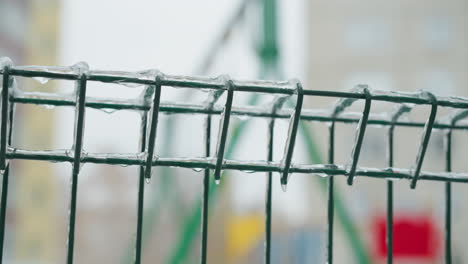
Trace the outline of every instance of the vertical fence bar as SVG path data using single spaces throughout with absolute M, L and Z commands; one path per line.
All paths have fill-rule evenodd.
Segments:
M 393 181 L 387 179 L 387 217 L 386 221 L 387 229 L 386 237 L 387 249 L 387 264 L 393 264 Z M 387 136 L 388 136 L 388 163 L 389 169 L 392 169 L 394 165 L 394 135 L 395 123 L 402 115 L 411 111 L 413 106 L 406 104 L 401 104 L 391 118 L 392 123 L 389 128 Z
M 327 236 L 328 234 L 327 249 L 327 264 L 333 264 L 333 239 L 334 227 L 333 229 L 334 221 L 334 176 L 330 175 L 328 178 L 328 207 L 327 211 L 328 223 L 328 231 Z M 329 141 L 328 164 L 334 164 L 334 150 L 335 126 L 335 122 L 332 122 L 329 128 Z
M 161 92 L 161 86 L 162 78 L 160 74 L 158 73 L 155 79 L 155 88 L 152 106 L 150 124 L 149 136 L 147 144 L 147 155 L 145 169 L 145 176 L 146 180 L 150 181 L 151 175 L 152 165 L 155 145 L 157 128 L 159 112 Z
M 386 232 L 387 240 L 387 264 L 393 264 L 393 181 L 387 179 L 387 234 Z M 389 168 L 392 168 L 394 163 L 393 159 L 394 155 L 394 126 L 392 125 L 388 131 L 388 164 Z
M 202 211 L 201 215 L 202 217 L 201 236 L 202 234 L 201 245 L 201 249 L 200 260 L 201 264 L 207 264 L 207 254 L 208 232 L 209 204 L 210 169 L 208 168 L 204 170 L 203 184 Z M 205 132 L 205 155 L 208 159 L 211 154 L 211 139 L 212 119 L 212 115 L 208 114 L 206 117 Z M 211 93 L 207 101 L 207 109 L 212 110 L 214 105 L 223 93 L 225 91 L 221 90 L 219 91 L 215 91 Z
M 286 140 L 284 156 L 282 162 L 283 168 L 282 175 L 280 180 L 283 190 L 285 192 L 289 177 L 289 170 L 291 165 L 294 149 L 300 118 L 301 113 L 302 109 L 303 101 L 304 94 L 302 84 L 297 80 L 296 87 L 297 99 L 294 113 L 289 127 L 287 140 Z
M 356 170 L 364 137 L 370 112 L 372 99 L 371 101 L 371 95 L 367 87 L 363 91 L 366 97 L 363 115 L 358 125 L 358 132 L 357 139 L 354 145 L 351 156 L 352 157 L 350 169 L 348 173 L 348 177 L 347 181 L 348 185 L 352 185 L 353 183 Z
M 226 81 L 227 97 L 225 105 L 220 122 L 220 132 L 218 136 L 217 149 L 216 153 L 217 157 L 215 169 L 214 176 L 216 183 L 220 183 L 221 173 L 221 169 L 224 158 L 224 153 L 230 119 L 233 100 L 235 86 L 232 80 L 228 79 Z
M 271 260 L 271 234 L 272 218 L 271 220 L 272 214 L 272 172 L 268 172 L 267 175 L 266 191 L 265 214 L 265 264 L 270 264 Z M 274 131 L 275 119 L 273 118 L 269 121 L 268 128 L 268 134 L 267 159 L 269 162 L 273 161 L 273 151 Z
M 8 107 L 9 87 L 10 77 L 9 75 L 10 65 L 5 65 L 3 69 L 2 95 L 1 110 L 1 118 L 2 118 L 0 126 L 0 171 L 4 171 L 6 167 L 6 159 L 7 137 L 8 113 Z
M 67 263 L 72 264 L 73 262 L 74 246 L 75 226 L 76 214 L 77 194 L 78 176 L 80 168 L 81 157 L 82 153 L 82 144 L 84 128 L 85 109 L 86 87 L 87 82 L 87 78 L 85 73 L 81 73 L 78 81 L 77 92 L 76 112 L 75 125 L 74 151 L 74 155 L 72 173 L 72 183 L 71 194 L 69 224 L 68 240 Z
M 80 73 L 77 82 L 75 129 L 73 152 L 72 184 L 71 189 L 70 212 L 67 250 L 67 263 L 72 264 L 73 260 L 78 178 L 83 153 L 82 152 L 85 114 L 87 77 L 86 73 Z M 149 113 L 145 112 L 142 118 L 142 140 L 141 151 L 147 150 L 146 164 L 140 166 L 139 174 L 138 209 L 138 214 L 135 263 L 141 263 L 141 247 L 143 218 L 144 184 L 145 178 L 150 178 L 155 143 L 161 91 L 161 78 L 159 74 L 156 78 L 156 87 L 151 114 L 151 119 L 148 123 Z M 6 150 L 11 141 L 13 109 L 13 102 L 9 102 L 9 69 L 6 65 L 3 70 L 3 89 L 1 93 L 2 104 L 1 108 L 0 141 L 0 168 L 4 173 L 1 198 L 0 225 L 1 229 L 0 238 L 0 263 L 2 263 L 8 186 L 8 176 L 9 168 L 6 157 Z M 298 97 L 295 111 L 292 117 L 285 151 L 282 162 L 281 183 L 286 185 L 291 164 L 298 124 L 301 113 L 303 93 L 301 86 L 298 82 Z M 220 127 L 221 132 L 218 136 L 217 155 L 215 170 L 215 178 L 219 180 L 224 158 L 224 147 L 226 142 L 234 90 L 234 83 L 230 79 L 227 84 L 228 95 Z M 431 112 L 425 126 L 410 187 L 415 188 L 420 172 L 431 134 L 437 112 L 437 99 L 429 93 L 432 105 Z M 348 173 L 348 184 L 352 184 L 358 161 L 360 148 L 362 144 L 370 110 L 371 98 L 366 88 L 366 104 L 363 115 L 360 121 L 358 135 L 352 155 L 352 164 L 351 169 Z M 207 250 L 209 186 L 209 177 L 210 169 L 205 169 L 203 184 L 202 239 L 201 262 L 206 264 Z M 265 262 L 270 263 L 271 244 L 272 172 L 268 172 L 266 191 L 265 224 L 266 239 L 265 248 Z M 334 211 L 334 176 L 329 176 L 328 181 L 328 230 L 327 259 L 329 264 L 333 263 L 333 233 Z M 393 263 L 393 181 L 387 180 L 387 263 Z M 445 189 L 445 228 L 446 232 L 445 241 L 445 259 L 447 263 L 451 263 L 451 230 L 452 190 L 450 182 L 446 182 Z M 388 163 L 389 169 L 393 168 L 394 162 L 394 123 L 388 131 Z M 452 130 L 448 129 L 446 135 L 446 171 L 450 173 L 452 169 L 451 153 L 452 149 Z M 328 160 L 329 164 L 334 164 L 335 121 L 333 121 L 329 129 L 329 149 Z M 273 161 L 274 118 L 269 122 L 268 152 L 267 156 L 268 161 Z M 210 144 L 212 115 L 208 114 L 207 119 L 205 149 L 206 156 L 210 158 Z M 147 130 L 151 131 L 147 139 Z M 8 132 L 8 123 L 10 128 Z
M 445 244 L 445 259 L 447 264 L 452 263 L 451 244 L 451 237 L 452 233 L 451 220 L 452 196 L 452 189 L 451 182 L 446 182 L 445 185 Z M 451 173 L 452 169 L 452 161 L 451 157 L 452 151 L 452 131 L 450 128 L 446 133 L 446 171 Z
M 10 81 L 9 72 L 9 65 L 6 65 L 3 70 L 2 97 L 2 104 L 1 113 L 2 117 L 1 130 L 1 142 L 0 153 L 2 165 L 6 163 L 7 129 L 7 122 L 10 121 L 10 132 L 8 136 L 8 144 L 11 144 L 11 137 L 12 121 L 13 103 L 11 103 L 9 110 L 9 116 L 7 112 L 9 104 L 8 103 Z M 5 236 L 6 215 L 7 203 L 8 192 L 9 176 L 9 164 L 5 165 L 3 173 L 1 202 L 0 215 L 0 264 L 3 263 L 4 244 Z
M 422 139 L 417 156 L 414 174 L 411 181 L 410 186 L 411 189 L 415 189 L 417 182 L 422 166 L 429 141 L 437 112 L 438 105 L 436 97 L 432 93 L 426 92 L 426 95 L 431 99 L 432 105 L 430 115 L 428 120 L 426 123 L 423 134 Z
M 264 259 L 266 264 L 270 264 L 271 260 L 271 244 L 272 214 L 272 202 L 273 186 L 272 179 L 273 173 L 268 171 L 267 175 L 265 207 L 265 255 Z M 274 152 L 274 136 L 275 118 L 271 118 L 268 124 L 268 137 L 267 148 L 267 161 L 272 163 Z M 273 103 L 272 112 L 273 116 L 282 106 L 286 102 L 287 97 L 278 97 Z
M 136 235 L 135 258 L 135 264 L 141 264 L 142 240 L 143 221 L 144 211 L 144 201 L 145 181 L 144 166 L 140 166 L 139 169 L 138 195 L 137 202 L 137 231 Z M 142 115 L 141 124 L 141 142 L 140 151 L 144 152 L 146 148 L 146 135 L 148 116 L 148 112 L 145 111 Z
M 450 181 L 445 182 L 445 259 L 448 264 L 452 263 L 452 200 L 452 186 Z M 450 173 L 452 170 L 452 128 L 449 128 L 446 132 L 445 148 L 446 152 L 446 171 Z M 451 119 L 451 127 L 455 126 L 457 122 L 467 117 L 468 117 L 468 110 L 460 110 L 453 115 Z
M 209 200 L 209 190 L 210 184 L 209 179 L 210 173 L 210 169 L 205 169 L 204 173 L 203 184 L 203 189 L 202 212 L 202 230 L 201 253 L 201 264 L 207 264 L 207 253 L 208 231 L 208 222 Z M 211 127 L 212 117 L 210 113 L 206 119 L 205 143 L 205 153 L 206 157 L 210 157 L 210 150 L 211 146 L 210 142 L 211 138 Z

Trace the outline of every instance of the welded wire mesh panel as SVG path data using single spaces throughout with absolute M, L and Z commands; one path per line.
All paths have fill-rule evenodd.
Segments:
M 351 186 L 357 177 L 370 177 L 387 181 L 387 229 L 388 261 L 392 262 L 393 179 L 408 179 L 408 188 L 416 188 L 419 180 L 440 181 L 446 184 L 445 250 L 447 262 L 451 262 L 451 182 L 468 182 L 468 173 L 451 173 L 452 130 L 467 130 L 468 125 L 460 121 L 468 116 L 468 99 L 456 97 L 439 97 L 427 92 L 410 93 L 375 91 L 364 85 L 359 85 L 349 92 L 328 91 L 304 88 L 299 81 L 248 81 L 234 80 L 226 76 L 213 78 L 167 75 L 155 70 L 139 72 L 123 72 L 90 70 L 84 62 L 68 67 L 14 66 L 7 58 L 0 60 L 2 82 L 1 99 L 0 150 L 0 170 L 3 176 L 0 218 L 0 252 L 3 260 L 6 210 L 8 195 L 9 161 L 14 159 L 68 162 L 72 164 L 72 176 L 67 251 L 67 263 L 73 263 L 76 213 L 78 189 L 78 177 L 81 165 L 87 163 L 130 166 L 139 166 L 139 175 L 135 259 L 135 263 L 141 263 L 144 184 L 150 180 L 155 167 L 177 167 L 204 170 L 201 235 L 201 263 L 206 263 L 208 231 L 208 202 L 211 176 L 218 184 L 222 179 L 222 172 L 226 170 L 241 170 L 267 173 L 265 224 L 266 238 L 265 262 L 270 264 L 271 252 L 272 192 L 272 173 L 279 173 L 282 187 L 285 191 L 292 173 L 308 174 L 312 177 L 326 175 L 328 182 L 328 236 L 327 257 L 328 263 L 333 263 L 334 181 L 334 176 L 344 176 Z M 16 104 L 29 104 L 73 107 L 75 111 L 73 147 L 65 150 L 30 150 L 15 148 L 11 145 L 12 134 L 18 133 L 13 126 L 14 109 Z M 140 151 L 136 154 L 106 153 L 92 153 L 83 151 L 83 138 L 85 127 L 86 112 L 88 108 L 139 111 L 142 119 L 139 138 L 133 138 L 140 143 Z M 172 158 L 155 156 L 159 113 L 186 114 L 195 114 L 203 116 L 205 121 L 204 157 Z M 246 159 L 230 160 L 225 158 L 232 116 L 264 117 L 269 121 L 267 137 L 268 141 L 267 156 L 261 161 L 251 161 Z M 293 159 L 296 139 L 304 122 L 320 122 L 328 124 L 328 161 L 324 164 L 294 164 Z M 385 127 L 387 132 L 388 152 L 387 166 L 380 168 L 358 166 L 367 127 L 376 125 Z M 417 154 L 414 158 L 413 166 L 408 168 L 394 168 L 394 131 L 396 127 L 423 127 Z M 90 82 L 113 83 L 128 85 L 146 85 L 140 98 L 131 100 L 112 98 L 112 93 L 107 99 L 87 97 L 87 87 Z M 75 84 L 75 94 L 71 96 L 54 93 L 41 93 L 18 89 L 16 77 L 64 80 Z M 421 171 L 431 134 L 435 128 L 445 131 L 446 145 L 446 167 L 438 171 Z M 335 133 L 338 123 L 357 123 L 357 129 L 352 139 L 353 148 L 349 156 L 349 163 L 335 164 Z M 190 89 L 207 91 L 204 103 L 161 102 L 161 97 L 167 87 L 182 87 Z M 282 158 L 277 162 L 273 158 L 275 123 L 279 119 L 289 120 L 289 128 Z M 255 93 L 275 95 L 273 100 L 266 106 L 239 106 L 234 104 L 234 99 L 238 93 Z M 337 102 L 324 111 L 307 110 L 302 106 L 306 100 L 318 97 L 335 97 Z M 403 115 L 409 113 L 416 104 L 431 107 L 426 122 L 414 122 L 401 119 Z M 395 112 L 385 115 L 370 114 L 372 106 L 384 102 L 396 104 Z M 343 113 L 356 101 L 364 102 L 362 111 L 359 115 Z M 214 139 L 211 132 L 214 115 L 219 117 L 219 132 Z M 437 110 L 442 107 L 451 109 L 451 114 L 437 119 Z M 211 153 L 212 144 L 215 144 L 215 152 Z

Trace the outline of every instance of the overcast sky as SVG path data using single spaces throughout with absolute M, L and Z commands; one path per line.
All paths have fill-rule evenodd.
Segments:
M 178 0 L 165 1 L 123 0 L 63 0 L 60 60 L 60 65 L 70 65 L 80 61 L 88 62 L 91 69 L 114 70 L 127 70 L 131 71 L 155 68 L 170 74 L 193 74 L 207 52 L 207 47 L 211 44 L 238 4 L 239 0 L 204 0 L 200 1 Z M 97 111 L 88 111 L 84 146 L 86 150 L 91 151 L 101 147 L 109 151 L 127 152 L 136 147 L 139 130 L 135 113 L 115 113 L 110 115 Z M 304 0 L 279 1 L 280 27 L 280 40 L 284 73 L 284 78 L 303 78 L 304 66 Z M 249 16 L 245 29 L 236 31 L 236 36 L 222 53 L 211 75 L 228 74 L 236 78 L 256 78 L 258 73 L 254 48 L 255 30 L 255 19 L 261 19 L 254 14 Z M 239 180 L 233 180 L 235 207 L 255 207 L 263 203 L 264 177 L 250 177 L 247 186 L 245 177 L 235 177 Z M 278 205 L 292 221 L 296 215 L 298 221 L 306 215 L 305 204 L 290 202 L 299 199 L 304 187 L 300 180 L 301 176 L 297 176 L 288 187 L 293 188 L 284 198 L 285 206 Z M 61 127 L 72 127 L 72 112 L 59 112 Z M 126 97 L 133 96 L 135 92 L 127 89 L 112 90 L 112 96 Z M 109 97 L 109 89 L 88 89 L 90 95 Z M 109 149 L 109 145 L 102 142 L 119 142 L 117 149 Z M 60 142 L 71 141 L 62 130 Z M 245 146 L 255 153 L 256 146 Z M 286 124 L 279 133 L 286 134 Z M 265 139 L 266 135 L 257 135 L 259 140 Z M 278 181 L 275 191 L 281 192 Z

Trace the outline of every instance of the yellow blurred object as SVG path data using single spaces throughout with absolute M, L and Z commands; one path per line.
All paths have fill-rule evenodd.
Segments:
M 235 261 L 241 258 L 246 256 L 259 242 L 261 240 L 264 233 L 264 217 L 260 214 L 257 213 L 253 214 L 239 216 L 235 216 L 230 218 L 227 226 L 227 254 L 230 261 Z
M 21 176 L 17 178 L 17 197 L 21 197 L 17 202 L 17 220 L 19 228 L 15 238 L 15 258 L 25 263 L 57 263 L 58 250 L 62 249 L 58 246 L 66 243 L 66 237 L 57 226 L 57 181 L 49 162 L 35 162 L 33 167 L 29 161 L 26 166 L 23 161 L 18 161 L 15 174 Z M 28 64 L 47 65 L 55 65 L 57 61 L 60 4 L 59 0 L 28 1 L 28 15 L 29 21 L 26 36 L 26 60 Z M 51 146 L 53 135 L 54 121 L 49 110 L 26 105 L 22 114 L 20 124 L 23 128 L 31 133 L 21 139 L 24 145 L 37 149 L 44 149 Z M 43 90 L 54 91 L 54 83 L 48 83 L 41 86 Z M 37 90 L 38 83 L 30 80 L 29 85 Z

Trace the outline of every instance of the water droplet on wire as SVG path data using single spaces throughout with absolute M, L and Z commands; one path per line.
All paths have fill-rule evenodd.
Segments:
M 117 109 L 105 108 L 104 108 L 99 109 L 105 113 L 110 114 L 111 114 L 117 111 Z
M 49 78 L 41 77 L 32 77 L 32 79 L 33 79 L 40 83 L 41 84 L 45 84 L 50 80 Z
M 55 105 L 54 105 L 42 104 L 44 105 L 39 105 L 45 108 L 46 109 L 51 110 L 55 108 Z
M 287 184 L 282 183 L 281 186 L 282 191 L 285 192 L 287 191 Z
M 251 119 L 251 116 L 245 115 L 235 115 L 234 117 L 238 119 L 240 121 L 247 121 Z

